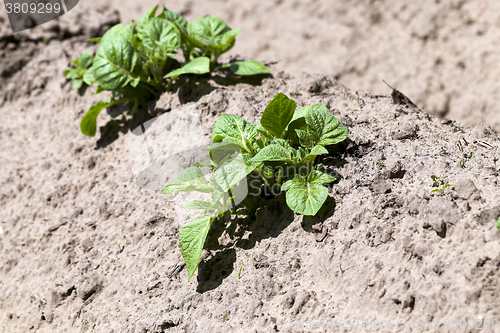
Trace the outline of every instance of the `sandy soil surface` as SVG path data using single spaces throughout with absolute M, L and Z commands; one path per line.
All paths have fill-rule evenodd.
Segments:
M 248 54 L 239 49 L 239 55 L 265 61 L 281 61 L 272 70 L 273 77 L 257 82 L 230 81 L 218 76 L 201 80 L 197 86 L 186 80 L 176 85 L 173 93 L 165 93 L 149 111 L 133 118 L 114 109 L 98 118 L 98 135 L 92 139 L 79 133 L 79 122 L 90 105 L 101 99 L 89 89 L 81 97 L 61 74 L 70 61 L 89 46 L 84 39 L 101 34 L 119 19 L 116 14 L 83 8 L 47 25 L 13 36 L 9 34 L 4 17 L 0 17 L 0 105 L 2 116 L 0 130 L 0 332 L 334 332 L 337 324 L 349 328 L 349 320 L 412 326 L 414 331 L 453 332 L 453 320 L 499 321 L 500 235 L 494 224 L 500 215 L 499 162 L 500 136 L 487 125 L 458 127 L 460 122 L 444 121 L 412 107 L 394 104 L 390 96 L 361 93 L 361 109 L 349 90 L 330 75 L 312 75 L 278 70 L 286 63 L 271 51 Z M 313 218 L 292 214 L 280 195 L 258 211 L 256 220 L 228 218 L 213 225 L 198 272 L 189 281 L 178 246 L 179 229 L 187 221 L 179 220 L 174 203 L 159 191 L 139 188 L 134 179 L 128 153 L 129 131 L 149 117 L 173 110 L 197 110 L 201 120 L 204 135 L 209 136 L 211 127 L 221 113 L 232 113 L 256 122 L 271 99 L 281 90 L 300 105 L 322 103 L 349 128 L 349 141 L 335 149 L 322 161 L 340 180 L 332 187 L 327 205 Z M 441 194 L 430 194 L 433 184 L 431 175 L 444 176 L 454 185 Z M 252 43 L 253 36 L 243 35 L 237 45 Z M 290 68 L 310 69 L 297 60 Z M 269 12 L 275 6 L 294 6 L 285 2 L 268 5 Z M 199 16 L 193 3 L 188 15 Z M 235 26 L 241 16 L 227 17 Z M 399 88 L 408 82 L 394 80 Z M 468 157 L 456 147 L 459 141 Z M 476 23 L 463 28 L 476 29 Z

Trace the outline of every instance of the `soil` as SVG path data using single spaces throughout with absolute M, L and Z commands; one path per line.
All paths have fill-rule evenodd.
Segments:
M 350 330 L 355 319 L 385 326 L 378 331 L 389 331 L 387 324 L 412 326 L 413 331 L 453 331 L 454 320 L 499 321 L 500 235 L 495 225 L 500 215 L 499 161 L 500 136 L 488 125 L 460 126 L 461 121 L 442 120 L 410 105 L 396 104 L 388 94 L 377 95 L 362 91 L 359 99 L 331 73 L 322 75 L 300 74 L 295 70 L 302 62 L 291 63 L 288 71 L 272 66 L 272 77 L 244 80 L 216 75 L 198 80 L 180 79 L 173 90 L 132 118 L 116 107 L 98 117 L 98 133 L 93 139 L 79 133 L 79 122 L 91 104 L 104 98 L 92 88 L 76 92 L 62 75 L 71 60 L 91 46 L 85 39 L 97 36 L 119 20 L 117 12 L 82 7 L 50 23 L 15 35 L 9 34 L 6 17 L 0 17 L 1 72 L 0 103 L 3 118 L 0 127 L 0 332 L 286 332 Z M 282 194 L 258 210 L 256 219 L 227 218 L 212 225 L 199 269 L 189 281 L 178 246 L 179 230 L 187 220 L 179 217 L 177 201 L 155 189 L 146 189 L 137 185 L 129 155 L 131 131 L 148 119 L 173 112 L 198 114 L 203 136 L 209 141 L 212 124 L 223 113 L 232 113 L 251 121 L 258 121 L 268 102 L 281 91 L 301 105 L 324 104 L 349 130 L 349 139 L 321 161 L 339 179 L 331 188 L 328 202 L 315 217 L 298 216 L 288 209 Z M 439 193 L 429 193 L 434 187 L 431 175 L 441 176 L 454 185 Z M 273 61 L 274 54 L 242 53 L 245 58 Z M 387 79 L 418 105 L 422 102 L 400 87 L 408 82 Z M 253 45 L 250 37 L 244 37 L 236 43 Z M 254 18 L 258 23 L 265 8 L 258 8 Z M 195 6 L 186 15 L 200 16 Z M 236 26 L 241 14 L 229 18 Z M 287 1 L 267 6 L 291 6 Z M 359 321 L 358 331 L 370 330 Z M 470 93 L 463 89 L 460 98 Z M 352 7 L 361 9 L 362 2 Z

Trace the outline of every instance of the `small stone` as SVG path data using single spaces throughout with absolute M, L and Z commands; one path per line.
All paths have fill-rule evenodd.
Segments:
M 378 194 L 390 193 L 391 191 L 391 184 L 387 181 L 377 181 L 379 182 L 375 182 L 370 185 L 371 190 L 375 193 Z
M 79 215 L 83 214 L 83 209 L 80 207 L 75 208 L 72 212 L 70 217 L 72 218 L 70 219 L 76 219 Z
M 460 209 L 454 202 L 447 200 L 443 198 L 436 197 L 431 199 L 424 209 L 424 213 L 426 213 L 428 217 L 428 221 L 441 220 L 448 224 L 455 224 L 462 219 L 462 213 Z
M 453 192 L 453 196 L 456 198 L 460 198 L 466 200 L 479 200 L 481 197 L 480 191 L 479 191 L 471 180 L 461 180 L 456 183 L 455 183 L 454 187 L 455 191 Z
M 431 225 L 432 229 L 436 232 L 436 234 L 442 238 L 444 238 L 446 235 L 446 223 L 442 220 L 433 220 L 435 221 L 431 221 Z
M 96 276 L 92 276 L 82 281 L 77 287 L 77 293 L 80 298 L 85 301 L 86 300 L 99 290 L 101 285 L 99 280 Z
M 412 138 L 416 136 L 417 130 L 417 126 L 414 124 L 406 124 L 401 127 L 396 131 L 391 133 L 393 134 L 392 135 L 393 139 L 400 140 Z
M 59 286 L 54 289 L 51 294 L 50 299 L 50 304 L 52 307 L 56 307 L 60 305 L 64 299 L 71 295 L 74 290 L 75 290 L 75 286 L 73 285 L 62 285 L 64 286 Z
M 296 293 L 295 289 L 290 289 L 285 295 L 284 300 L 283 298 L 282 304 L 285 309 L 289 309 L 292 308 L 295 302 Z
M 311 294 L 310 293 L 306 291 L 302 291 L 295 299 L 295 302 L 293 306 L 292 312 L 296 314 L 297 314 L 302 310 L 305 305 L 309 300 L 311 298 Z

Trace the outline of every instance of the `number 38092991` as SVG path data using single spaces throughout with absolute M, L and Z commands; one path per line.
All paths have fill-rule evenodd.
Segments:
M 61 7 L 59 3 L 52 4 L 47 2 L 46 4 L 42 3 L 5 3 L 7 13 L 37 13 L 41 14 L 48 13 L 58 13 L 61 11 Z

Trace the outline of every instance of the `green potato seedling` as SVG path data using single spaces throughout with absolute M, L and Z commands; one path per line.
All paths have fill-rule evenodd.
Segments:
M 81 122 L 81 130 L 85 135 L 94 136 L 96 132 L 96 118 L 103 109 L 119 103 L 129 103 L 132 107 L 130 112 L 135 113 L 139 106 L 157 98 L 164 92 L 170 89 L 174 80 L 184 74 L 205 74 L 215 70 L 227 69 L 237 75 L 246 75 L 269 74 L 269 68 L 257 61 L 236 61 L 229 64 L 219 65 L 218 58 L 234 46 L 236 37 L 242 28 L 232 29 L 220 18 L 208 14 L 188 24 L 184 17 L 164 7 L 160 14 L 156 16 L 157 6 L 139 18 L 137 23 L 133 22 L 126 26 L 120 23 L 108 30 L 102 38 L 96 38 L 89 40 L 100 44 L 94 57 L 88 52 L 81 54 L 80 58 L 72 62 L 78 67 L 65 69 L 65 76 L 69 75 L 75 88 L 80 88 L 84 83 L 90 86 L 95 83 L 98 85 L 97 92 L 108 91 L 112 92 L 112 97 L 92 105 Z M 179 48 L 183 52 L 185 63 L 180 63 L 175 57 Z
M 92 64 L 93 60 L 93 56 L 90 54 L 90 50 L 88 50 L 80 54 L 80 58 L 72 61 L 72 64 L 74 64 L 78 67 L 74 68 L 67 68 L 64 73 L 64 77 L 69 75 L 73 82 L 73 89 L 79 89 L 84 85 L 83 77 L 85 73 Z
M 235 115 L 229 114 L 222 114 L 214 125 L 212 133 L 212 143 L 207 149 L 211 159 L 210 163 L 197 163 L 181 172 L 177 177 L 165 187 L 163 193 L 198 191 L 211 194 L 211 201 L 193 200 L 183 208 L 202 210 L 202 214 L 188 222 L 181 230 L 179 241 L 181 251 L 190 277 L 194 274 L 198 266 L 203 248 L 212 222 L 226 215 L 249 215 L 254 216 L 260 204 L 264 202 L 262 195 L 263 189 L 269 189 L 276 195 L 286 191 L 286 203 L 295 213 L 314 216 L 327 200 L 329 189 L 323 185 L 334 182 L 336 178 L 326 172 L 321 164 L 315 164 L 316 156 L 329 153 L 325 146 L 337 144 L 347 138 L 348 130 L 322 105 L 314 104 L 298 110 L 296 103 L 280 92 L 267 106 L 259 123 L 251 123 Z M 209 167 L 212 172 L 209 183 L 205 178 L 201 167 Z

